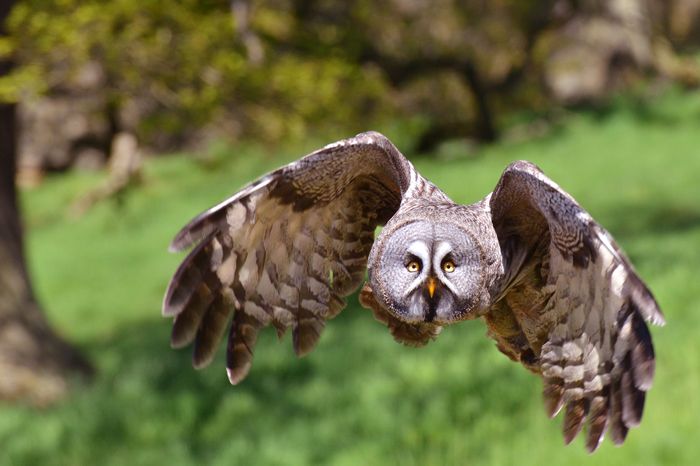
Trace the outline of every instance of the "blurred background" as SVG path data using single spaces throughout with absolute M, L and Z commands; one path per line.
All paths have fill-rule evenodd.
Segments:
M 335 0 L 0 0 L 0 464 L 268 464 L 401 465 L 484 464 L 694 464 L 700 454 L 700 326 L 700 4 L 700 0 Z M 620 449 L 607 440 L 595 455 L 586 456 L 582 439 L 564 448 L 559 420 L 547 420 L 541 401 L 541 382 L 498 352 L 479 321 L 447 328 L 437 341 L 420 350 L 402 347 L 351 296 L 348 308 L 328 325 L 315 351 L 301 360 L 293 356 L 290 339 L 263 333 L 249 378 L 234 388 L 227 382 L 222 353 L 207 370 L 192 370 L 189 352 L 169 349 L 170 323 L 159 316 L 163 290 L 182 256 L 166 254 L 169 240 L 186 221 L 262 174 L 330 142 L 372 129 L 386 133 L 423 173 L 458 202 L 473 203 L 492 190 L 506 164 L 519 158 L 533 161 L 572 195 L 617 238 L 659 300 L 669 325 L 652 329 L 657 355 L 657 375 L 641 425 Z

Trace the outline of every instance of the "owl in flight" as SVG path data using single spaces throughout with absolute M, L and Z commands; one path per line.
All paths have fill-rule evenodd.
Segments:
M 385 136 L 369 131 L 329 145 L 267 175 L 192 220 L 176 236 L 169 249 L 179 251 L 195 246 L 173 276 L 164 298 L 163 315 L 173 316 L 172 345 L 179 348 L 194 341 L 193 365 L 198 368 L 209 364 L 231 319 L 226 354 L 227 373 L 232 384 L 240 382 L 250 371 L 258 331 L 271 324 L 281 336 L 291 327 L 294 351 L 300 356 L 312 351 L 326 323 L 345 307 L 345 298 L 363 285 L 358 298 L 391 333 L 398 342 L 420 347 L 438 336 L 443 326 L 480 317 L 500 351 L 542 378 L 545 409 L 552 418 L 564 407 L 563 435 L 569 444 L 586 424 L 586 448 L 594 452 L 607 430 L 616 444 L 624 442 L 628 429 L 640 423 L 646 393 L 651 387 L 655 365 L 651 336 L 646 322 L 662 325 L 665 320 L 654 298 L 613 238 L 568 194 L 530 162 L 514 162 L 506 168 L 493 192 L 472 205 L 459 205 L 421 175 Z M 374 237 L 377 226 L 384 228 Z

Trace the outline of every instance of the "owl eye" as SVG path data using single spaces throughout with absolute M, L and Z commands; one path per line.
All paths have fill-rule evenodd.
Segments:
M 443 261 L 442 268 L 446 273 L 450 273 L 455 271 L 456 267 L 453 261 L 449 260 Z
M 413 260 L 406 265 L 407 270 L 412 273 L 416 273 L 420 271 L 421 269 L 421 265 L 419 261 Z

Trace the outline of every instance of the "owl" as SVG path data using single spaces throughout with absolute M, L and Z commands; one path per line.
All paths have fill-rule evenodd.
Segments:
M 595 451 L 607 431 L 617 445 L 624 441 L 629 429 L 640 424 L 647 391 L 651 388 L 655 367 L 654 350 L 647 322 L 660 325 L 665 321 L 658 304 L 614 239 L 570 196 L 532 164 L 522 160 L 507 166 L 493 192 L 472 205 L 459 205 L 421 175 L 385 136 L 369 131 L 329 145 L 267 175 L 192 220 L 176 236 L 171 245 L 172 252 L 193 247 L 172 278 L 164 298 L 163 315 L 174 317 L 171 345 L 180 348 L 194 342 L 193 364 L 197 369 L 209 364 L 228 326 L 226 363 L 229 382 L 238 384 L 250 371 L 258 331 L 271 324 L 280 336 L 291 327 L 294 350 L 299 357 L 312 350 L 327 322 L 345 308 L 345 298 L 361 287 L 359 299 L 401 344 L 419 347 L 438 337 L 443 326 L 480 318 L 500 351 L 542 378 L 545 409 L 551 418 L 564 409 L 563 433 L 566 444 L 572 441 L 586 424 L 586 449 Z

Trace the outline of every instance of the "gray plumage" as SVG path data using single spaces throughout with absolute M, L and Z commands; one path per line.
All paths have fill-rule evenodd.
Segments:
M 196 218 L 180 231 L 171 245 L 173 252 L 195 246 L 176 272 L 164 297 L 163 314 L 174 317 L 172 345 L 179 348 L 194 341 L 193 366 L 202 367 L 210 362 L 228 324 L 227 371 L 231 383 L 239 383 L 249 372 L 258 331 L 272 324 L 280 336 L 291 327 L 294 350 L 300 357 L 313 349 L 327 321 L 345 308 L 344 298 L 359 288 L 368 273 L 359 298 L 401 343 L 420 347 L 436 337 L 445 325 L 481 317 L 500 351 L 543 378 L 546 410 L 552 417 L 565 407 L 563 434 L 568 444 L 587 422 L 586 447 L 594 452 L 607 430 L 616 444 L 624 442 L 628 429 L 638 425 L 654 372 L 654 350 L 646 322 L 664 324 L 660 308 L 612 237 L 572 198 L 531 163 L 521 161 L 508 165 L 493 193 L 473 205 L 457 205 L 419 173 L 383 135 L 371 131 L 325 147 L 263 177 Z M 385 226 L 375 240 L 374 233 L 377 226 Z

